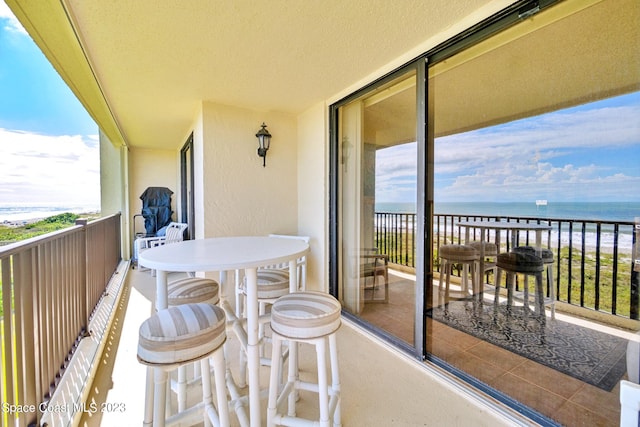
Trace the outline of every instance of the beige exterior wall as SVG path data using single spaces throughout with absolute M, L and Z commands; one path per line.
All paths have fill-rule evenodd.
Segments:
M 298 229 L 297 220 L 298 203 L 297 190 L 297 135 L 295 118 L 290 115 L 272 112 L 262 112 L 204 102 L 202 112 L 202 134 L 194 137 L 197 147 L 202 149 L 202 187 L 204 191 L 200 200 L 201 205 L 196 204 L 196 215 L 203 214 L 203 235 L 196 231 L 198 237 L 213 237 L 247 235 L 288 234 L 297 234 Z M 257 139 L 255 135 L 264 121 L 272 135 L 271 146 L 266 157 L 266 167 L 262 167 L 262 159 L 257 156 Z M 196 182 L 196 194 L 200 191 Z
M 319 103 L 298 116 L 297 124 L 298 154 L 297 158 L 298 170 L 297 178 L 298 186 L 298 234 L 309 236 L 310 240 L 311 251 L 307 258 L 307 289 L 329 291 L 328 276 L 328 228 L 329 224 L 328 159 L 328 135 L 327 106 L 323 103 Z
M 204 148 L 203 125 L 203 114 L 201 109 L 196 115 L 193 127 L 193 141 L 194 163 L 193 167 L 194 173 L 194 191 L 195 229 L 195 238 L 205 238 L 205 226 L 204 203 L 205 198 L 204 185 Z
M 271 233 L 304 235 L 311 237 L 311 250 L 308 267 L 308 285 L 310 289 L 328 290 L 329 165 L 328 160 L 328 107 L 332 103 L 385 74 L 509 3 L 507 0 L 497 0 L 486 5 L 462 22 L 408 52 L 404 52 L 395 60 L 326 100 L 311 107 L 298 116 L 272 111 L 266 112 L 206 102 L 194 116 L 194 181 L 196 238 L 242 235 L 263 235 Z M 128 153 L 129 182 L 116 187 L 129 189 L 129 212 L 123 216 L 133 237 L 134 227 L 131 217 L 141 211 L 140 195 L 148 186 L 166 186 L 175 192 L 172 198 L 174 218 L 178 218 L 180 194 L 180 166 L 179 151 L 189 135 L 185 134 L 182 141 L 176 141 L 176 150 L 155 150 L 133 149 Z M 265 169 L 256 153 L 257 141 L 255 134 L 264 121 L 272 135 L 272 144 L 267 156 Z M 124 172 L 120 179 L 128 178 Z M 136 230 L 143 226 L 138 224 Z
M 125 201 L 126 176 L 123 172 L 124 159 L 122 158 L 123 148 L 114 146 L 106 135 L 101 131 L 99 132 L 100 150 L 100 171 L 101 193 L 101 214 L 105 216 L 123 211 L 125 207 L 122 202 Z
M 129 166 L 128 170 L 129 176 L 129 199 L 131 227 L 131 236 L 135 231 L 140 232 L 144 232 L 144 226 L 142 218 L 138 218 L 134 225 L 133 220 L 133 216 L 141 213 L 142 207 L 142 202 L 139 196 L 149 187 L 166 187 L 173 191 L 172 199 L 173 221 L 177 218 L 178 191 L 179 185 L 179 153 L 180 141 L 177 141 L 177 150 L 161 150 L 129 149 Z
M 104 132 L 99 130 L 100 152 L 100 175 L 101 197 L 101 215 L 106 216 L 121 212 L 121 226 L 122 230 L 127 230 L 130 226 L 130 218 L 128 196 L 127 190 L 128 186 L 128 175 L 126 166 L 128 162 L 128 152 L 125 146 L 115 146 L 109 139 Z M 131 255 L 131 241 L 129 233 L 123 233 L 122 238 L 122 245 L 121 249 L 123 258 L 128 259 Z

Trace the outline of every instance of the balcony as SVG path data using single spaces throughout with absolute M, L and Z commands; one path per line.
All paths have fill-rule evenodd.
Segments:
M 137 425 L 141 423 L 146 369 L 136 359 L 138 326 L 151 312 L 155 280 L 149 272 L 129 269 L 119 258 L 119 243 L 111 236 L 119 236 L 119 215 L 4 249 L 0 252 L 4 296 L 14 294 L 14 309 L 4 297 L 3 377 L 2 402 L 18 405 L 33 405 L 46 410 L 11 414 L 3 410 L 3 425 L 28 425 L 32 423 L 55 425 Z M 376 338 L 346 318 L 338 336 L 343 390 L 343 424 L 348 425 L 399 425 L 448 424 L 454 414 L 461 425 L 534 425 L 533 421 L 500 403 L 499 399 L 467 384 L 432 360 L 423 363 Z M 619 385 L 606 392 L 545 367 L 538 366 L 525 359 L 433 321 L 432 337 L 445 343 L 438 348 L 458 354 L 459 368 L 490 384 L 489 372 L 504 376 L 521 375 L 523 393 L 533 393 L 529 402 L 525 394 L 518 397 L 533 409 L 541 402 L 552 402 L 560 409 L 556 415 L 565 425 L 580 425 L 585 422 L 596 422 L 600 425 L 617 425 L 619 417 Z M 367 320 L 384 328 L 407 341 L 411 341 L 412 323 L 406 322 L 396 312 L 392 317 L 388 313 L 403 296 L 397 283 L 413 276 L 397 267 L 390 272 L 391 289 L 390 304 L 371 305 Z M 31 292 L 17 292 L 19 283 L 54 283 L 50 288 L 33 288 L 37 310 L 30 311 L 31 301 L 23 298 Z M 311 371 L 314 358 L 310 351 L 303 351 L 302 371 Z M 315 399 L 303 396 L 302 412 L 314 411 Z M 88 278 L 87 294 L 80 286 L 70 293 L 67 284 L 81 282 L 83 277 Z M 238 342 L 231 333 L 229 355 L 238 354 Z M 617 330 L 600 322 L 581 320 L 605 331 Z M 25 280 L 27 270 L 44 280 Z M 578 319 L 570 313 L 558 313 L 566 320 Z M 26 314 L 42 320 L 29 325 Z M 37 331 L 35 344 L 28 347 L 33 330 Z M 237 359 L 231 356 L 232 370 L 236 372 Z M 267 369 L 260 381 L 267 385 Z
M 526 354 L 547 349 L 542 340 L 562 339 L 574 330 L 594 339 L 594 344 L 622 339 L 617 345 L 622 349 L 627 341 L 638 341 L 637 300 L 638 277 L 632 261 L 638 235 L 633 223 L 579 220 L 558 218 L 494 217 L 453 214 L 435 214 L 433 220 L 433 260 L 434 280 L 431 310 L 427 313 L 427 349 L 435 363 L 442 361 L 545 415 L 568 425 L 596 424 L 601 425 L 617 425 L 619 386 L 599 387 L 561 371 L 563 362 Z M 450 310 L 449 317 L 436 315 L 440 309 L 438 297 L 440 267 L 437 255 L 442 244 L 465 242 L 465 231 L 456 223 L 469 220 L 484 221 L 527 222 L 548 224 L 551 229 L 544 233 L 543 246 L 554 252 L 553 285 L 557 296 L 555 321 L 549 320 L 550 310 L 546 314 L 546 323 L 523 323 L 515 316 L 518 325 L 486 323 L 490 320 L 502 321 L 506 318 L 491 314 L 494 300 L 495 280 L 492 273 L 485 274 L 483 306 L 467 297 L 452 304 L 462 310 Z M 413 329 L 408 327 L 414 316 L 413 265 L 415 214 L 378 212 L 375 218 L 374 236 L 379 251 L 387 255 L 390 263 L 389 304 L 366 304 L 361 318 L 408 343 L 413 343 Z M 535 325 L 539 330 L 530 330 L 530 343 L 520 345 L 516 337 L 522 324 L 524 329 Z M 535 233 L 520 231 L 516 237 L 516 245 L 533 245 Z M 492 231 L 487 239 L 502 246 L 501 251 L 510 251 L 511 240 L 500 239 Z M 518 281 L 516 294 L 522 300 L 524 283 Z M 480 239 L 480 230 L 471 230 L 471 240 Z M 504 304 L 504 291 L 499 300 Z M 548 302 L 549 292 L 547 287 L 545 296 Z M 537 340 L 541 340 L 540 345 L 532 345 Z M 458 277 L 455 287 L 460 290 Z
M 387 425 L 391 422 L 401 425 L 422 425 L 426 420 L 444 425 L 453 413 L 458 413 L 463 425 L 476 425 L 480 422 L 490 425 L 512 425 L 517 421 L 526 425 L 527 421 L 514 412 L 506 416 L 497 409 L 490 409 L 480 396 L 473 397 L 462 385 L 443 370 L 423 364 L 365 333 L 345 319 L 338 335 L 341 382 L 343 397 L 343 425 Z M 101 361 L 101 367 L 96 373 L 86 405 L 115 409 L 110 411 L 83 414 L 79 425 L 138 425 L 144 417 L 142 411 L 146 368 L 136 360 L 138 326 L 149 315 L 156 281 L 147 271 L 129 270 L 121 303 L 116 312 L 108 346 Z M 308 372 L 315 371 L 315 355 L 312 348 L 303 348 L 301 370 Z M 302 395 L 301 413 L 314 411 L 317 404 L 313 395 Z M 232 371 L 237 373 L 234 356 L 238 352 L 238 343 L 234 335 L 229 334 Z M 261 384 L 268 384 L 268 373 L 265 368 L 261 378 Z M 420 401 L 430 402 L 426 405 L 418 404 L 415 396 L 421 396 Z M 232 421 L 238 426 L 236 417 L 232 414 Z M 124 402 L 126 410 L 118 410 Z

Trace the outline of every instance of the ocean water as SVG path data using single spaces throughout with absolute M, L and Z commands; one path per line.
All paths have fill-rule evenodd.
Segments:
M 585 244 L 587 248 L 592 249 L 596 246 L 597 232 L 595 221 L 631 223 L 640 223 L 640 202 L 618 202 L 614 203 L 598 202 L 571 203 L 567 202 L 548 202 L 546 206 L 538 205 L 534 202 L 528 203 L 434 203 L 434 214 L 494 216 L 511 217 L 522 217 L 558 220 L 573 220 L 586 222 L 585 227 Z M 556 227 L 552 229 L 550 238 L 554 245 L 560 237 L 561 245 L 568 245 L 571 240 L 575 246 L 583 238 L 579 223 L 570 236 L 566 224 L 559 236 Z M 633 225 L 622 225 L 617 236 L 617 248 L 624 253 L 631 253 L 633 242 Z M 415 203 L 376 203 L 376 212 L 399 213 L 415 213 Z M 613 225 L 602 224 L 600 234 L 600 248 L 614 248 L 616 239 Z M 451 233 L 451 225 L 447 223 L 448 233 Z
M 547 219 L 569 219 L 591 221 L 631 222 L 640 221 L 640 202 L 548 202 L 546 206 L 538 205 L 534 202 L 526 203 L 485 203 L 481 202 L 449 203 L 436 203 L 434 205 L 434 213 L 438 214 L 502 216 L 542 218 Z M 415 203 L 376 203 L 376 212 L 405 213 L 415 213 Z
M 39 206 L 35 205 L 29 206 L 12 205 L 8 206 L 4 206 L 0 205 L 0 224 L 5 223 L 17 223 L 30 221 L 36 219 L 40 219 L 68 212 L 77 214 L 84 213 L 90 213 L 99 212 L 100 208 L 97 206 L 77 205 L 65 206 Z

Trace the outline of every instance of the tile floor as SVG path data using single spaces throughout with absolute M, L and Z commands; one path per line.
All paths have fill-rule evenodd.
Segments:
M 430 329 L 431 339 L 428 345 L 434 355 L 508 395 L 565 426 L 617 426 L 619 422 L 619 383 L 609 392 L 585 383 L 545 366 L 437 322 L 433 322 Z M 411 303 L 401 298 L 395 298 L 392 292 L 389 304 L 366 304 L 362 317 L 371 323 L 409 342 L 413 340 L 413 328 L 406 326 L 413 324 L 414 309 Z M 393 289 L 393 280 L 412 278 L 406 275 L 398 274 L 390 276 L 390 288 Z
M 434 426 L 451 425 L 505 427 L 514 425 L 529 426 L 534 424 L 514 412 L 496 405 L 489 400 L 468 391 L 466 387 L 439 369 L 420 364 L 412 357 L 393 348 L 345 320 L 338 334 L 342 398 L 342 425 L 347 426 L 387 427 L 392 426 Z M 127 282 L 103 356 L 90 388 L 86 403 L 106 404 L 124 404 L 125 411 L 85 413 L 77 424 L 84 427 L 111 426 L 140 426 L 143 418 L 144 387 L 146 370 L 136 359 L 138 326 L 149 316 L 154 290 L 154 280 L 149 273 L 133 270 L 128 273 Z M 301 368 L 303 372 L 312 372 L 315 368 L 313 351 L 301 352 Z M 316 411 L 315 399 L 301 396 L 301 413 Z M 233 348 L 239 344 L 230 336 L 230 354 L 237 354 Z M 266 375 L 261 376 L 261 384 L 268 384 L 268 370 L 264 370 Z M 232 426 L 238 426 L 237 419 L 232 414 Z

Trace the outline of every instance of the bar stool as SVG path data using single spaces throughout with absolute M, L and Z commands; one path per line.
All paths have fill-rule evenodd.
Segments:
M 229 427 L 229 418 L 225 376 L 225 362 L 223 346 L 226 340 L 226 318 L 224 312 L 220 307 L 207 303 L 179 305 L 158 311 L 140 325 L 137 357 L 140 363 L 154 369 L 154 384 L 147 384 L 145 403 L 153 406 L 153 426 L 163 426 L 167 423 L 186 423 L 202 414 L 206 426 L 212 424 L 217 427 Z M 173 415 L 165 420 L 166 395 L 168 372 L 181 366 L 200 360 L 202 373 L 202 402 L 190 408 Z M 209 356 L 213 362 L 217 401 L 217 409 L 213 404 L 210 375 L 203 375 L 209 372 Z
M 547 281 L 549 289 L 549 294 L 551 310 L 551 318 L 555 320 L 555 288 L 553 278 L 553 272 L 554 256 L 551 250 L 543 248 L 539 251 L 535 248 L 530 246 L 522 246 L 513 248 L 512 252 L 526 253 L 541 256 L 543 263 L 546 267 L 547 275 Z M 524 288 L 528 290 L 528 287 Z
M 289 262 L 279 264 L 261 267 L 257 271 L 257 293 L 260 319 L 259 326 L 259 336 L 261 340 L 260 353 L 261 364 L 265 366 L 271 366 L 271 359 L 264 356 L 264 344 L 268 340 L 265 335 L 265 324 L 269 322 L 267 307 L 274 303 L 276 299 L 290 292 Z M 246 278 L 240 278 L 240 270 L 236 270 L 236 317 L 241 318 L 246 317 L 244 312 L 246 305 Z M 296 260 L 297 278 L 296 291 L 304 291 L 306 287 L 306 254 Z M 246 348 L 243 348 L 241 353 L 240 374 L 240 384 L 244 386 L 244 380 L 246 376 Z M 308 244 L 311 238 L 307 236 L 270 234 L 269 237 L 300 240 Z M 285 350 L 285 359 L 287 354 Z
M 211 304 L 218 304 L 219 300 L 219 283 L 212 279 L 196 277 L 187 277 L 171 281 L 167 287 L 167 302 L 169 307 L 193 303 L 200 303 L 207 302 Z M 178 368 L 178 377 L 177 381 L 171 380 L 171 389 L 177 393 L 178 410 L 182 411 L 186 408 L 187 392 L 187 364 Z M 200 364 L 195 362 L 194 369 L 193 378 L 195 382 L 200 380 Z
M 310 291 L 304 291 L 286 295 L 280 298 L 272 305 L 271 318 L 271 326 L 273 334 L 272 361 L 282 358 L 281 346 L 283 341 L 290 341 L 290 348 L 287 383 L 281 388 L 278 371 L 272 368 L 270 375 L 269 394 L 267 410 L 267 426 L 284 425 L 289 426 L 314 425 L 318 424 L 322 427 L 329 427 L 333 418 L 333 426 L 341 426 L 340 405 L 340 382 L 339 377 L 336 333 L 341 324 L 341 304 L 332 296 L 325 293 Z M 298 358 L 297 343 L 307 343 L 316 346 L 318 382 L 314 383 L 298 380 Z M 301 389 L 318 393 L 319 405 L 319 420 L 314 421 L 296 417 L 296 391 Z M 331 385 L 328 384 L 326 359 L 327 343 L 329 348 L 331 377 Z M 285 400 L 288 400 L 288 411 L 286 415 L 279 411 Z
M 471 246 L 456 244 L 449 244 L 440 246 L 438 254 L 442 261 L 439 282 L 439 300 L 444 293 L 446 306 L 449 302 L 450 275 L 454 264 L 458 263 L 463 264 L 464 268 L 462 279 L 462 290 L 464 294 L 463 298 L 468 296 L 468 290 L 467 273 L 470 269 L 472 284 L 473 294 L 476 295 L 476 264 L 479 260 L 479 254 L 477 250 Z M 447 274 L 445 282 L 446 289 L 442 288 L 443 274 Z
M 215 280 L 206 278 L 194 277 L 186 277 L 169 282 L 167 288 L 167 300 L 168 306 L 175 306 L 184 304 L 204 302 L 208 302 L 216 305 L 219 301 L 219 283 Z
M 480 292 L 482 293 L 484 289 L 484 274 L 489 271 L 493 271 L 494 282 L 496 280 L 497 272 L 497 264 L 498 246 L 494 243 L 483 241 L 475 241 L 467 244 L 477 250 L 479 258 L 481 253 L 484 253 L 484 271 L 478 271 Z
M 287 262 L 279 264 L 261 267 L 257 271 L 258 296 L 261 312 L 268 305 L 273 303 L 278 297 L 289 292 L 289 266 Z M 236 269 L 236 315 L 241 318 L 244 313 L 246 293 L 244 289 L 246 279 L 240 277 L 240 271 Z M 304 291 L 306 287 L 306 255 L 305 255 L 296 260 L 297 276 L 297 291 Z M 269 237 L 300 240 L 309 243 L 311 238 L 307 236 L 288 235 L 270 234 Z
M 513 302 L 513 295 L 515 283 L 515 277 L 517 273 L 527 276 L 534 276 L 536 281 L 536 298 L 535 296 L 537 310 L 539 315 L 544 316 L 544 301 L 542 289 L 542 274 L 544 267 L 542 259 L 538 256 L 527 253 L 510 252 L 499 254 L 497 258 L 497 265 L 498 269 L 496 283 L 494 304 L 497 306 L 499 301 L 499 291 L 502 271 L 506 271 L 506 284 L 508 295 L 508 306 L 511 307 Z M 525 307 L 528 307 L 528 294 L 525 292 Z
M 257 275 L 257 295 L 258 299 L 260 320 L 258 333 L 261 340 L 260 351 L 260 362 L 262 366 L 273 366 L 270 358 L 265 357 L 264 345 L 266 341 L 270 341 L 265 335 L 265 324 L 269 322 L 269 318 L 267 315 L 267 307 L 275 302 L 280 297 L 290 293 L 289 273 L 288 269 L 267 268 L 263 269 L 259 269 Z M 244 386 L 244 380 L 246 377 L 246 348 L 242 348 L 240 356 L 240 384 Z M 246 298 L 246 278 L 244 278 L 239 287 L 239 297 Z M 283 364 L 288 354 L 285 349 L 284 358 L 280 367 L 280 372 L 282 372 Z M 240 313 L 238 317 L 245 318 L 244 313 Z

